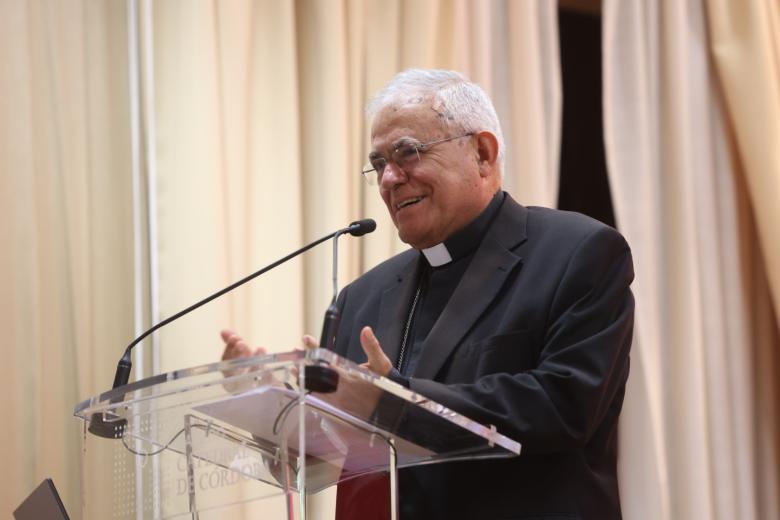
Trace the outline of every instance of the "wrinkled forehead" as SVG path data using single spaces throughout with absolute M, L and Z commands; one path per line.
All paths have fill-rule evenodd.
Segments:
M 393 144 L 402 138 L 412 138 L 422 141 L 438 139 L 445 135 L 445 119 L 432 105 L 432 99 L 425 100 L 420 98 L 414 102 L 388 104 L 378 111 L 372 122 L 371 137 L 372 149 L 378 149 Z

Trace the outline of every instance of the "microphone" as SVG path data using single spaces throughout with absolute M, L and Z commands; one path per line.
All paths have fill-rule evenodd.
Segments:
M 351 223 L 346 229 L 348 230 L 347 232 L 353 236 L 362 236 L 369 233 L 373 232 L 376 228 L 376 222 L 372 219 L 363 219 Z
M 333 293 L 331 302 L 325 314 L 320 340 L 319 348 L 331 350 L 334 345 L 337 331 L 340 321 L 340 313 L 336 305 L 338 294 L 338 239 L 341 233 L 336 232 L 333 239 L 333 250 L 332 273 Z M 323 393 L 329 393 L 335 391 L 338 385 L 338 373 L 325 365 L 306 365 L 305 370 L 305 385 L 308 390 Z M 346 228 L 348 233 L 354 236 L 362 236 L 376 230 L 376 222 L 372 219 L 363 219 L 352 223 Z
M 327 310 L 319 344 L 320 348 L 331 349 L 333 345 L 340 318 L 339 312 L 335 305 L 337 299 L 338 293 L 337 277 L 338 273 L 338 239 L 341 233 L 336 231 L 333 240 L 332 279 L 333 287 L 333 293 L 331 303 Z M 352 223 L 346 228 L 347 232 L 353 236 L 362 236 L 376 230 L 376 222 L 372 219 L 363 219 Z
M 123 355 L 118 363 L 112 389 L 127 385 L 132 367 L 131 352 L 134 347 L 153 332 L 223 295 L 318 245 L 323 242 L 332 238 L 336 239 L 343 234 L 349 234 L 353 236 L 362 236 L 375 230 L 377 224 L 371 219 L 363 219 L 352 223 L 347 227 L 324 236 L 308 244 L 280 259 L 243 278 L 167 318 L 151 327 L 136 338 L 127 346 Z M 114 416 L 107 420 L 103 417 L 110 414 L 95 413 L 90 420 L 89 432 L 102 437 L 113 438 L 122 437 L 126 424 L 125 419 Z M 121 395 L 111 399 L 111 403 L 119 402 Z M 334 244 L 334 255 L 337 254 Z

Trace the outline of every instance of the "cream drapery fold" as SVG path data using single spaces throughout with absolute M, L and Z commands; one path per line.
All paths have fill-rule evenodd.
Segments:
M 71 414 L 76 403 L 109 387 L 117 357 L 133 332 L 133 256 L 127 66 L 127 39 L 125 5 L 118 2 L 19 2 L 0 0 L 0 225 L 0 326 L 3 330 L 0 398 L 0 457 L 6 469 L 0 478 L 0 515 L 5 519 L 45 476 L 53 478 L 69 511 L 80 518 L 82 478 L 89 478 L 110 485 L 111 465 L 81 467 L 81 426 Z
M 776 469 L 780 462 L 780 386 L 775 381 L 780 368 L 780 341 L 774 336 L 763 333 L 771 322 L 780 323 L 780 206 L 777 202 L 780 198 L 780 3 L 770 0 L 748 0 L 737 4 L 720 0 L 705 0 L 711 51 L 721 84 L 734 142 L 735 167 L 744 179 L 744 191 L 756 224 L 752 242 L 761 248 L 752 247 L 755 273 L 766 271 L 766 280 L 759 274 L 751 283 L 768 285 L 773 297 L 774 316 L 769 307 L 758 309 L 754 319 L 757 347 L 754 359 L 757 372 L 755 411 L 760 419 L 755 439 L 757 453 L 768 461 L 757 468 L 755 494 L 761 519 L 780 514 L 780 486 Z M 768 304 L 763 297 L 761 303 Z
M 705 0 L 711 49 L 724 93 L 725 103 L 733 129 L 737 160 L 743 171 L 758 229 L 758 234 L 772 292 L 776 319 L 780 322 L 780 241 L 777 237 L 780 232 L 780 152 L 780 3 L 770 0 L 748 0 L 738 3 L 721 0 Z
M 767 282 L 769 256 L 761 257 L 756 238 L 778 223 L 748 195 L 729 129 L 730 123 L 708 47 L 708 30 L 702 1 L 650 0 L 641 1 L 609 0 L 604 3 L 604 97 L 605 143 L 617 222 L 633 249 L 637 276 L 634 285 L 637 303 L 634 361 L 622 418 L 620 472 L 624 511 L 627 518 L 778 519 L 777 398 L 778 332 Z M 738 118 L 753 117 L 743 112 Z

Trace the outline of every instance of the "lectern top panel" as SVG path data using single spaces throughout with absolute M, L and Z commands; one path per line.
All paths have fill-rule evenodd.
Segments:
M 452 439 L 452 432 L 462 429 L 481 441 L 489 450 L 500 448 L 512 454 L 520 454 L 519 444 L 495 431 L 401 386 L 375 374 L 327 350 L 318 349 L 311 351 L 294 351 L 213 363 L 153 376 L 101 394 L 78 404 L 73 413 L 88 422 L 95 413 L 109 413 L 129 420 L 141 411 L 145 413 L 183 407 L 194 411 L 199 407 L 255 392 L 259 390 L 281 392 L 288 396 L 303 394 L 310 405 L 346 420 L 357 420 L 373 431 L 394 434 L 404 433 L 409 421 L 417 421 L 414 429 L 419 430 L 420 420 L 425 424 L 432 421 Z M 332 394 L 306 391 L 301 386 L 307 366 L 328 367 L 339 374 L 339 388 Z M 446 452 L 446 439 L 437 439 L 433 432 L 427 431 L 428 437 L 414 439 L 428 449 Z
M 114 436 L 129 452 L 147 460 L 163 453 L 181 454 L 238 474 L 241 479 L 255 480 L 311 493 L 355 476 L 388 469 L 388 449 L 393 451 L 398 468 L 462 459 L 510 457 L 520 453 L 520 445 L 488 426 L 480 424 L 324 349 L 311 351 L 296 351 L 215 363 L 154 376 L 101 394 L 77 405 L 74 414 L 100 429 L 100 436 Z

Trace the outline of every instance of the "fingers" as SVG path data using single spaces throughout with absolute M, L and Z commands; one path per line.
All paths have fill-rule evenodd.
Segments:
M 225 344 L 225 348 L 222 356 L 222 360 L 227 360 L 242 357 L 249 357 L 256 354 L 257 350 L 262 349 L 262 347 L 256 350 L 251 349 L 247 343 L 237 334 L 231 330 L 225 329 L 220 332 L 221 338 Z
M 305 348 L 310 350 L 315 349 L 319 347 L 319 343 L 317 339 L 310 335 L 307 334 L 302 337 L 302 341 Z
M 385 354 L 380 345 L 378 340 L 370 327 L 366 326 L 361 330 L 360 337 L 361 345 L 368 359 L 366 364 L 368 368 L 380 375 L 387 376 L 392 368 L 392 364 Z
M 361 330 L 360 337 L 361 345 L 368 358 L 368 362 L 371 366 L 382 357 L 384 357 L 384 354 L 379 343 L 372 330 L 371 327 L 366 326 Z
M 220 331 L 220 335 L 223 341 L 223 342 L 228 343 L 229 339 L 236 334 L 235 332 L 229 329 L 224 329 Z

